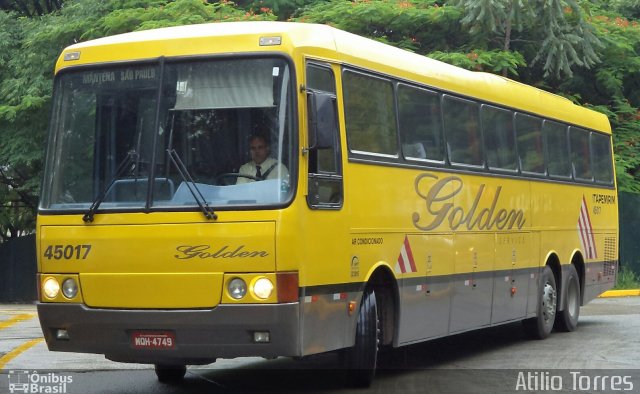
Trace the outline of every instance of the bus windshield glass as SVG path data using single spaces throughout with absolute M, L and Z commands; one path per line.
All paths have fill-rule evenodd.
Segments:
M 246 58 L 138 64 L 97 69 L 84 69 L 62 73 L 56 81 L 41 210 L 86 210 L 97 203 L 100 210 L 179 210 L 196 208 L 201 202 L 218 209 L 252 206 L 280 206 L 291 199 L 294 164 L 291 74 L 288 63 L 281 58 Z

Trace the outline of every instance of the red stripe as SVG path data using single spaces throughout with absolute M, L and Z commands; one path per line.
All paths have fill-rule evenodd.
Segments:
M 595 239 L 588 209 L 585 198 L 583 195 L 582 205 L 581 205 L 579 225 L 581 229 L 581 235 L 587 258 L 593 258 L 597 257 Z
M 402 252 L 401 252 L 398 258 L 398 263 L 401 270 L 401 273 L 406 273 L 406 268 L 405 263 L 403 259 Z
M 590 258 L 595 258 L 597 257 L 596 248 L 595 238 L 593 233 L 593 229 L 586 203 L 586 201 L 584 195 L 583 196 L 583 203 L 585 207 L 585 212 L 587 219 L 588 223 L 588 227 L 589 233 L 587 234 L 589 238 L 590 242 Z
M 579 237 L 580 235 L 582 245 L 586 252 L 587 249 L 588 251 L 588 242 L 586 238 L 586 232 L 584 223 L 583 212 L 581 208 L 578 224 L 579 228 Z
M 409 260 L 409 263 L 411 267 L 411 272 L 417 272 L 417 269 L 414 260 L 411 248 L 409 242 L 408 238 L 409 237 L 405 236 L 404 246 L 405 246 L 407 256 Z

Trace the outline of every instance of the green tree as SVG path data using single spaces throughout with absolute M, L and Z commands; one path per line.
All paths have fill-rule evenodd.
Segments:
M 0 10 L 13 11 L 23 16 L 31 17 L 49 14 L 62 8 L 63 2 L 62 0 L 0 0 Z
M 236 0 L 235 3 L 241 8 L 258 14 L 263 13 L 271 13 L 277 16 L 277 20 L 284 21 L 288 20 L 301 9 L 308 5 L 325 0 Z
M 464 25 L 469 27 L 477 41 L 484 41 L 487 48 L 493 47 L 495 41 L 503 51 L 511 51 L 516 43 L 521 43 L 518 48 L 523 49 L 535 47 L 535 54 L 530 64 L 542 63 L 545 77 L 552 76 L 558 79 L 571 77 L 575 66 L 589 68 L 601 61 L 597 51 L 603 47 L 590 25 L 584 18 L 582 9 L 575 0 L 451 0 L 450 4 L 459 7 L 463 10 L 464 16 L 461 21 Z M 520 33 L 515 38 L 514 33 Z
M 625 17 L 629 18 L 640 19 L 640 0 L 611 0 L 610 4 L 614 10 Z
M 347 1 L 343 0 L 332 0 L 323 2 L 316 2 L 300 10 L 294 21 L 326 24 L 418 53 L 425 54 L 436 50 L 445 51 L 459 47 L 469 40 L 468 35 L 461 28 L 459 22 L 461 11 L 453 7 L 441 7 L 433 0 L 410 0 L 406 1 L 386 0 Z

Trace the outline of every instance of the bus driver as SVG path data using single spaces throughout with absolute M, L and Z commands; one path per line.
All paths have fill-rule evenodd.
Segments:
M 279 176 L 284 179 L 288 179 L 289 175 L 288 171 L 286 167 L 270 156 L 270 146 L 266 138 L 261 135 L 252 135 L 249 140 L 250 153 L 251 157 L 251 161 L 241 166 L 239 170 L 239 174 L 248 176 L 251 178 L 239 177 L 236 184 L 241 184 L 251 182 L 255 180 L 275 179 Z

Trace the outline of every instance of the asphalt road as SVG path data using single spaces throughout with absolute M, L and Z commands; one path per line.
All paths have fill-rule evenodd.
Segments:
M 98 355 L 49 352 L 43 340 L 34 307 L 30 305 L 0 305 L 0 393 L 10 392 L 11 384 L 15 392 L 35 392 L 18 390 L 25 381 L 29 384 L 28 390 L 58 393 L 185 393 L 208 392 L 306 392 L 413 393 L 501 393 L 532 392 L 601 393 L 640 392 L 640 297 L 596 299 L 582 309 L 578 329 L 572 333 L 555 333 L 544 341 L 527 340 L 519 324 L 511 324 L 454 336 L 395 350 L 381 358 L 381 367 L 371 388 L 364 390 L 345 389 L 343 371 L 332 367 L 335 358 L 329 354 L 301 361 L 284 358 L 269 360 L 250 358 L 222 360 L 207 366 L 189 367 L 185 381 L 179 385 L 165 385 L 158 382 L 151 366 L 111 362 Z

